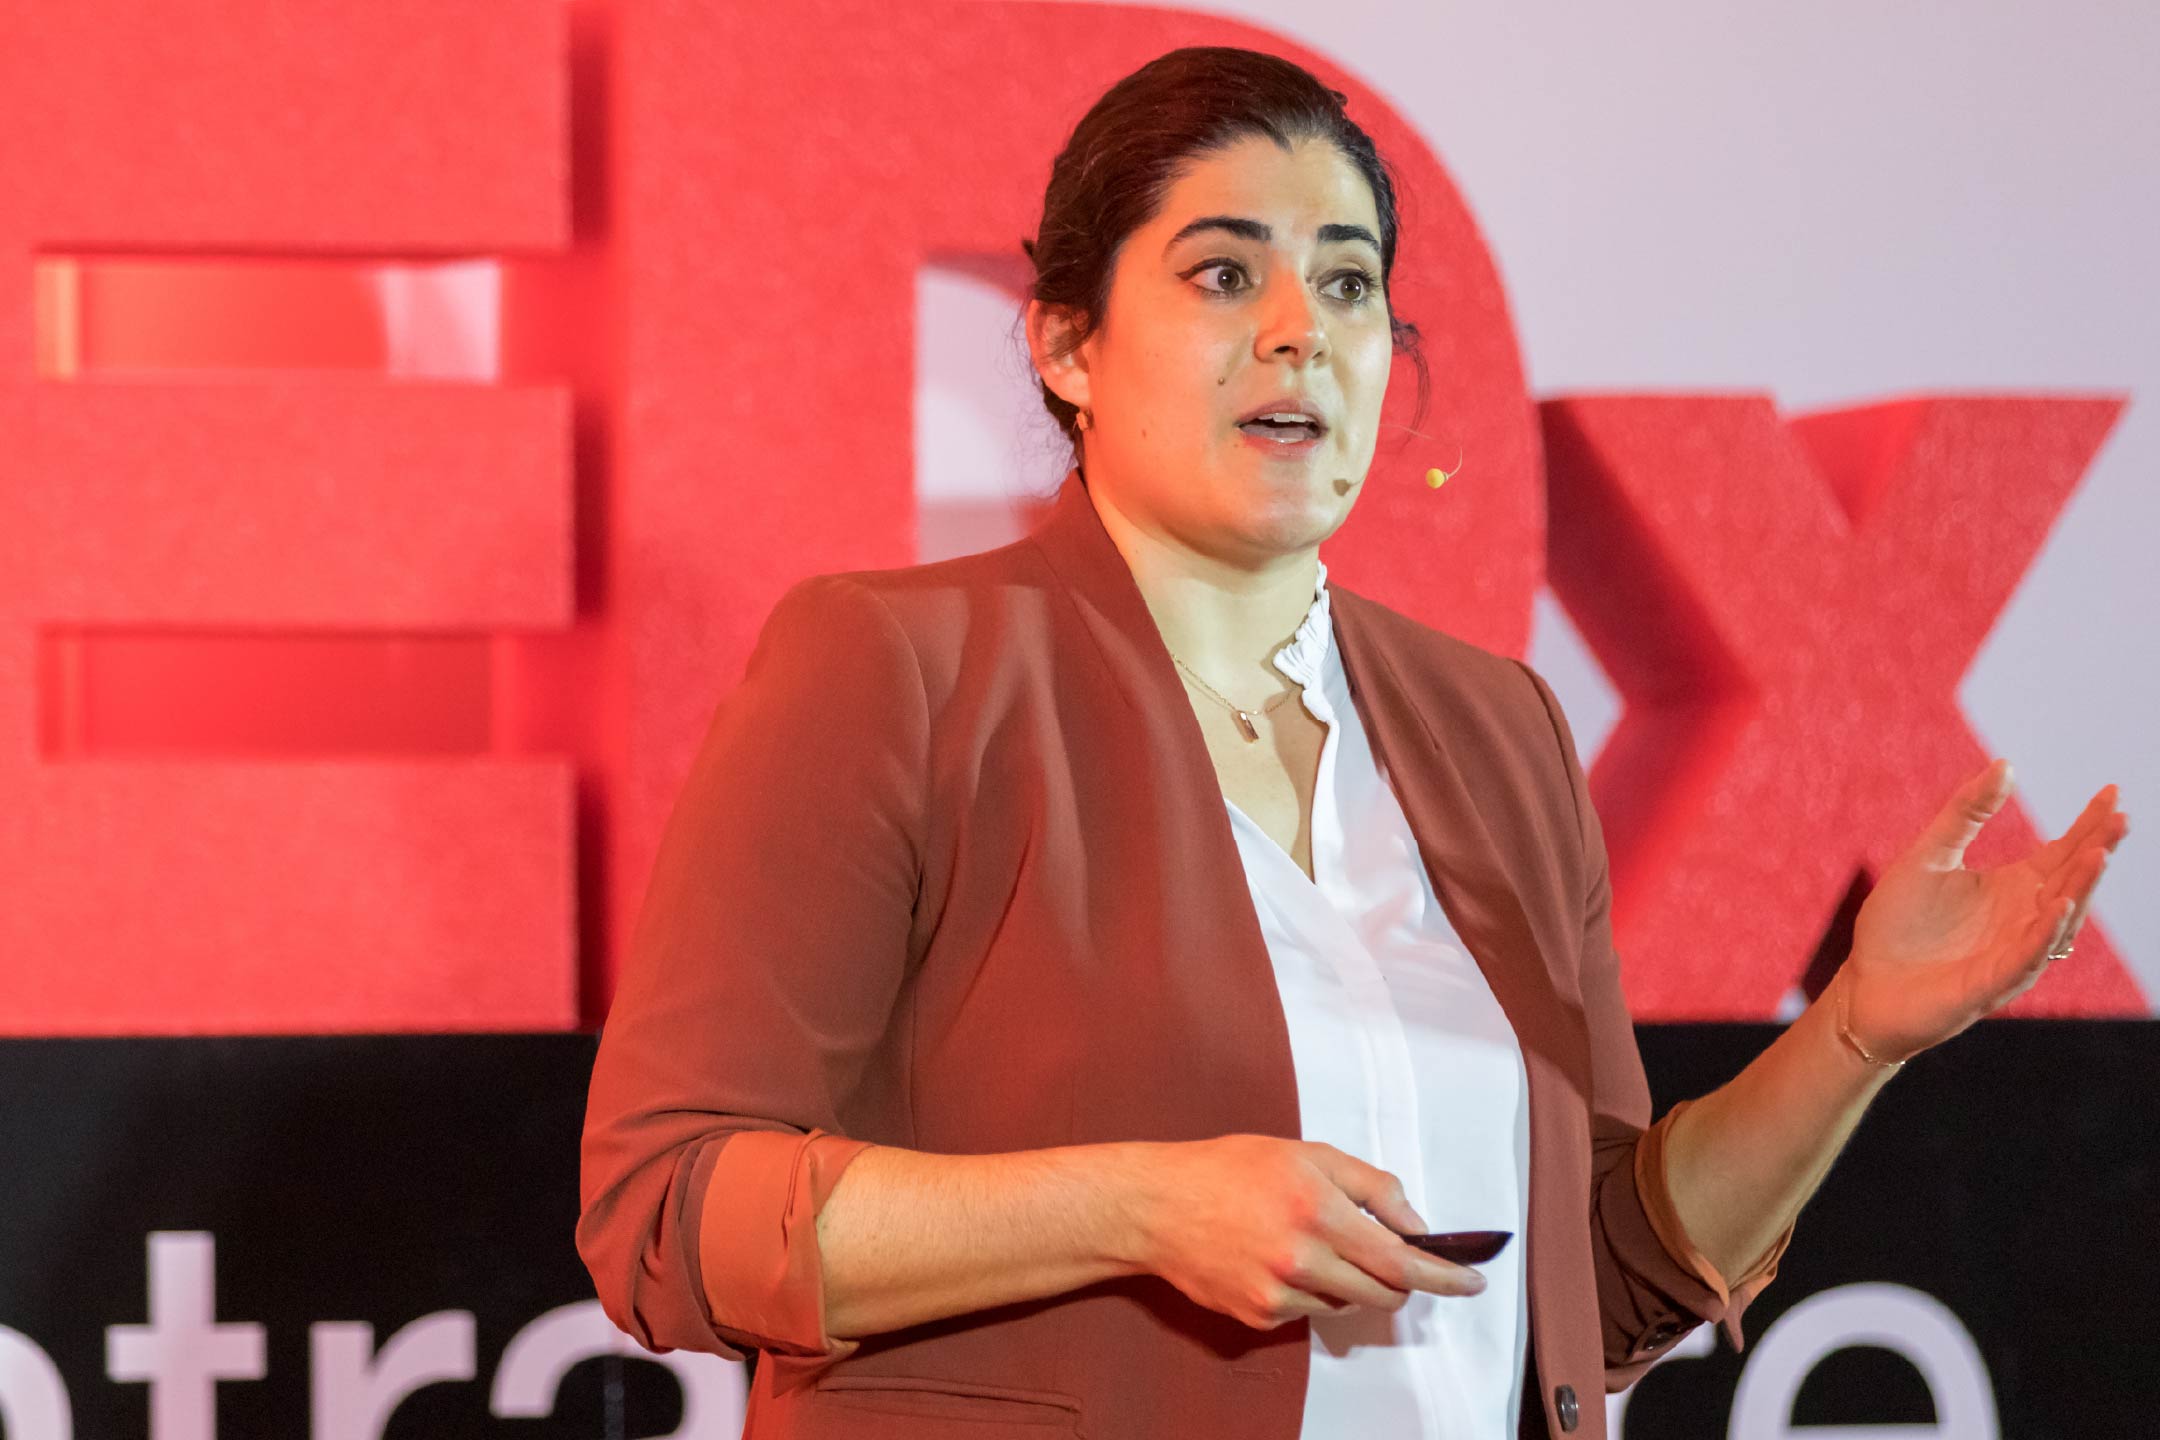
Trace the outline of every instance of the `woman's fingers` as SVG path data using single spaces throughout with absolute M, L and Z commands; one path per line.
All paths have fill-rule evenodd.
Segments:
M 2074 940 L 2090 902 L 2091 895 L 2106 864 L 2107 850 L 2096 846 L 2074 856 L 2042 886 L 2035 898 L 2035 910 L 2002 963 L 2006 966 L 2002 983 L 2010 987 L 1994 1001 L 1995 1009 L 2012 1001 L 2038 981 L 2049 965 Z
M 1989 1004 L 1989 1010 L 1998 1009 L 2021 995 L 2035 984 L 2050 963 L 2046 958 L 2049 952 L 2059 950 L 2064 925 L 2074 908 L 2066 898 L 2059 896 L 2044 897 L 2015 940 L 2005 948 L 1993 983 L 1994 997 Z
M 1286 1282 L 1278 1311 L 1287 1313 L 1286 1319 L 1300 1315 L 1314 1317 L 1330 1315 L 1353 1308 L 1354 1302 L 1340 1299 Z
M 1375 1224 L 1376 1237 L 1360 1235 L 1335 1241 L 1336 1248 L 1316 1262 L 1311 1273 L 1292 1277 L 1292 1285 L 1357 1305 L 1388 1309 L 1399 1309 L 1415 1290 L 1444 1295 L 1479 1294 L 1487 1282 L 1475 1272 L 1421 1252 Z
M 1361 1216 L 1344 1226 L 1330 1231 L 1329 1238 L 1343 1259 L 1394 1291 L 1424 1290 L 1444 1294 L 1475 1294 L 1485 1289 L 1486 1279 L 1476 1270 L 1430 1255 L 1403 1241 L 1400 1234 Z
M 1297 1287 L 1320 1296 L 1335 1310 L 1355 1306 L 1385 1309 L 1397 1309 L 1407 1300 L 1408 1292 L 1390 1287 L 1337 1255 L 1331 1255 L 1316 1264 L 1311 1273 L 1298 1276 L 1291 1283 Z
M 1370 1212 L 1382 1226 L 1405 1232 L 1424 1229 L 1423 1220 L 1408 1203 L 1400 1177 L 1327 1144 L 1306 1146 L 1308 1160 L 1353 1203 L 1341 1213 L 1364 1218 L 1362 1212 Z
M 1951 870 L 1961 865 L 1965 851 L 2006 800 L 2011 788 L 2011 766 L 1999 758 L 1961 784 L 1924 828 L 1913 849 L 1920 863 L 1931 870 Z
M 2073 861 L 2070 882 L 2063 888 L 2072 899 L 2073 907 L 2064 927 L 2064 934 L 2053 948 L 2059 950 L 2074 937 L 2084 918 L 2101 874 L 2105 871 L 2111 848 L 2094 847 L 2083 852 Z
M 2101 842 L 2111 849 L 2128 827 L 2116 809 L 2117 787 L 2111 782 L 2095 794 L 2063 834 L 2042 848 L 2042 868 L 2052 871 L 2094 839 L 2104 837 Z
M 1339 1189 L 1340 1200 L 1323 1207 L 1321 1227 L 1310 1250 L 1310 1270 L 1285 1277 L 1288 1285 L 1347 1303 L 1397 1309 L 1414 1289 L 1446 1294 L 1475 1294 L 1486 1286 L 1482 1274 L 1423 1253 L 1403 1241 L 1400 1234 L 1426 1229 L 1424 1221 L 1407 1202 L 1399 1177 L 1328 1145 L 1306 1145 L 1307 1158 Z

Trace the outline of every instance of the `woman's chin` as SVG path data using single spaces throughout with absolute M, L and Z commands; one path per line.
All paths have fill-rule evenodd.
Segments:
M 1355 494 L 1355 485 L 1339 486 L 1335 480 L 1315 473 L 1316 478 L 1301 488 L 1249 503 L 1238 528 L 1254 542 L 1277 554 L 1313 548 L 1339 527 L 1346 516 Z

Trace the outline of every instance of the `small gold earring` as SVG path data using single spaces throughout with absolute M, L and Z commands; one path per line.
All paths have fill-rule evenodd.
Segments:
M 1076 419 L 1077 428 L 1084 432 L 1090 429 L 1092 421 L 1091 410 L 1083 408 L 1077 412 Z

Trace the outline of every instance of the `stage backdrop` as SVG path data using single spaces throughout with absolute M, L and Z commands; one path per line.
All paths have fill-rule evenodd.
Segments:
M 0 249 L 21 281 L 0 320 L 0 1055 L 12 1165 L 0 1189 L 0 1436 L 253 1433 L 508 1433 L 552 1413 L 578 1433 L 727 1433 L 735 1368 L 625 1361 L 570 1252 L 578 1094 L 659 830 L 696 740 L 776 596 L 802 574 L 933 559 L 1017 536 L 1063 470 L 1014 323 L 1047 162 L 1104 85 L 1176 44 L 1237 43 L 1289 53 L 1340 87 L 1403 177 L 1397 307 L 1427 331 L 1435 402 L 1420 431 L 1388 430 L 1357 512 L 1323 552 L 1345 584 L 1548 673 L 1574 721 L 1613 852 L 1623 979 L 1665 1102 L 1729 1075 L 1822 987 L 1872 874 L 1989 755 L 2010 755 L 2022 784 L 1970 857 L 1985 866 L 2054 832 L 2107 780 L 2135 813 L 2156 797 L 2151 560 L 2160 441 L 2134 399 L 2160 371 L 2147 234 L 2160 201 L 2128 142 L 2160 119 L 2140 66 L 2160 23 L 1991 4 L 1921 21 L 1840 5 L 1778 17 L 1672 4 L 1595 17 L 1543 4 L 1183 11 L 1088 4 L 379 3 L 9 3 L 0 77 L 20 139 L 0 149 Z M 1937 1413 L 1947 1432 L 2112 1435 L 2153 1401 L 2149 1256 L 2112 1261 L 2160 1166 L 2127 1098 L 2150 1090 L 2160 888 L 2135 836 L 2115 864 L 2072 963 L 1891 1087 L 1761 1303 L 1747 1356 L 1675 1356 L 1628 1399 L 1647 1434 L 1772 1434 L 1819 1412 L 1876 1423 Z M 1407 428 L 1413 376 L 1401 365 L 1385 418 Z M 2091 1314 L 2042 1308 L 2069 1276 Z M 416 1196 L 448 1184 L 462 1209 L 433 1215 Z

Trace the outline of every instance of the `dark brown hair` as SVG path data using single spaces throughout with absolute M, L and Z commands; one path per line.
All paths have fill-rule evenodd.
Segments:
M 1154 218 L 1185 163 L 1258 133 L 1288 151 L 1297 140 L 1321 139 L 1332 143 L 1369 183 L 1380 227 L 1382 291 L 1395 347 L 1413 360 L 1418 378 L 1416 426 L 1427 407 L 1429 376 L 1416 327 L 1393 313 L 1391 276 L 1397 245 L 1398 207 L 1394 173 L 1365 131 L 1345 114 L 1346 97 L 1294 62 L 1275 55 L 1236 47 L 1198 46 L 1172 50 L 1113 84 L 1081 119 L 1052 165 L 1036 237 L 1020 242 L 1037 273 L 1030 297 L 1065 310 L 1072 324 L 1055 348 L 1060 357 L 1081 345 L 1104 315 L 1117 254 L 1131 233 Z M 1045 406 L 1079 455 L 1076 408 L 1043 383 L 1040 387 Z

